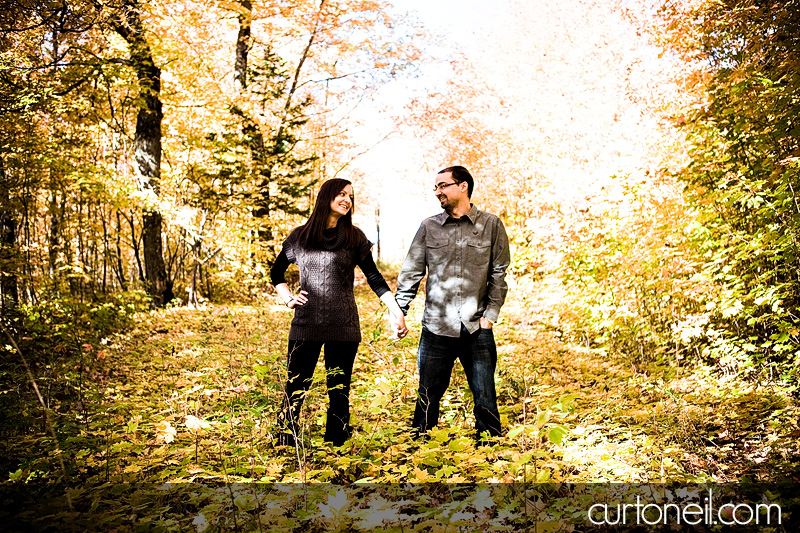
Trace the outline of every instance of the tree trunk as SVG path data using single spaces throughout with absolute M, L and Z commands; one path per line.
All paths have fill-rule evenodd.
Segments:
M 107 292 L 107 279 L 108 273 L 110 252 L 109 243 L 109 233 L 106 220 L 106 209 L 102 206 L 98 206 L 97 210 L 100 214 L 103 232 L 103 250 L 102 254 L 103 260 L 102 293 L 105 295 Z
M 138 0 L 123 0 L 118 18 L 112 20 L 113 28 L 128 42 L 131 63 L 137 74 L 139 89 L 139 104 L 134 141 L 134 170 L 140 188 L 143 192 L 152 193 L 150 206 L 143 209 L 143 240 L 145 271 L 148 292 L 153 298 L 155 305 L 161 306 L 173 298 L 172 292 L 168 285 L 163 255 L 162 232 L 162 216 L 156 207 L 155 200 L 159 193 L 160 183 L 162 104 L 160 100 L 161 72 L 154 62 L 145 34 L 145 29 L 141 20 Z
M 137 236 L 132 216 L 130 217 L 123 213 L 123 216 L 128 223 L 131 233 L 131 242 L 138 275 L 139 281 L 144 284 L 146 283 L 144 271 L 142 267 L 140 252 L 141 235 Z
M 17 307 L 19 300 L 16 272 L 16 222 L 12 213 L 4 208 L 0 210 L 0 298 L 3 315 Z
M 49 212 L 50 224 L 49 231 L 48 254 L 49 261 L 48 266 L 49 275 L 54 284 L 56 281 L 56 275 L 58 264 L 58 259 L 60 244 L 60 233 L 61 221 L 63 214 L 63 210 L 59 210 L 58 204 L 57 191 L 53 182 L 51 180 L 51 188 L 49 202 Z
M 261 224 L 258 230 L 259 239 L 263 243 L 268 243 L 272 238 L 272 233 L 269 221 L 270 215 L 270 187 L 272 168 L 268 160 L 268 155 L 265 148 L 262 134 L 253 132 L 251 139 L 251 156 L 259 176 L 259 182 L 254 202 L 255 206 L 253 213 L 254 217 L 261 219 Z
M 239 29 L 237 39 L 234 77 L 234 81 L 239 92 L 243 92 L 247 86 L 247 75 L 248 55 L 250 44 L 252 17 L 252 4 L 250 0 L 239 0 L 239 4 L 243 8 L 238 17 L 239 23 Z
M 377 234 L 376 243 L 377 257 L 376 259 L 379 264 L 381 260 L 381 244 L 380 221 L 380 207 L 378 206 L 375 213 L 376 217 L 376 226 Z
M 116 247 L 117 277 L 122 291 L 127 291 L 127 285 L 122 258 L 121 243 L 121 222 L 119 209 L 116 212 Z
M 21 231 L 20 239 L 24 246 L 24 254 L 18 251 L 18 255 L 21 259 L 17 272 L 21 275 L 17 282 L 22 287 L 24 303 L 36 303 L 38 299 L 33 282 L 35 278 L 34 270 L 35 268 L 32 253 L 35 241 L 31 234 L 31 220 L 36 218 L 36 207 L 33 193 L 32 180 L 30 176 L 32 172 L 30 168 L 26 166 L 22 171 L 21 177 L 22 181 L 22 191 L 19 204 L 19 212 L 21 219 L 15 222 L 16 230 Z
M 259 179 L 258 190 L 254 201 L 255 205 L 253 216 L 268 222 L 270 212 L 270 205 L 269 186 L 271 178 L 271 170 L 267 164 L 267 156 L 264 144 L 264 137 L 257 124 L 244 114 L 245 124 L 242 130 L 245 138 L 250 139 L 249 146 L 253 168 Z M 252 4 L 250 0 L 238 0 L 242 9 L 238 16 L 239 26 L 235 54 L 235 62 L 234 79 L 236 88 L 239 93 L 244 93 L 247 88 L 248 55 L 250 44 L 252 17 Z M 272 237 L 269 225 L 259 228 L 259 239 L 263 242 L 268 242 Z
M 5 171 L 4 160 L 0 157 L 0 181 L 3 187 L 0 199 L 0 311 L 3 316 L 16 309 L 19 299 L 16 272 L 16 261 L 17 257 L 16 250 L 16 240 L 17 224 L 10 203 L 10 191 L 6 188 L 9 183 Z
M 191 280 L 188 292 L 188 306 L 196 308 L 199 306 L 198 290 L 198 278 L 200 274 L 201 263 L 200 259 L 201 247 L 201 242 L 199 239 L 195 238 L 192 245 L 192 253 L 194 261 Z
M 160 306 L 172 299 L 171 291 L 167 291 L 167 279 L 163 257 L 163 251 L 161 235 L 162 221 L 162 215 L 156 210 L 145 210 L 143 214 L 143 244 L 145 271 L 148 287 L 148 292 L 153 296 L 155 305 Z
M 75 254 L 75 260 L 70 262 L 70 282 L 74 282 L 74 286 L 77 292 L 72 292 L 73 296 L 79 295 L 82 303 L 84 300 L 85 281 L 84 277 L 87 269 L 88 263 L 86 255 L 86 248 L 84 234 L 86 226 L 83 220 L 83 212 L 84 204 L 82 196 L 79 194 L 77 200 L 77 226 L 75 231 L 77 248 Z

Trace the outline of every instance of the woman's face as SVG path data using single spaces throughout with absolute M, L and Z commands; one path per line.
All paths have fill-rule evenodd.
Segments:
M 353 191 L 352 187 L 349 183 L 339 192 L 330 205 L 330 209 L 333 215 L 339 217 L 346 215 L 351 210 L 353 203 Z

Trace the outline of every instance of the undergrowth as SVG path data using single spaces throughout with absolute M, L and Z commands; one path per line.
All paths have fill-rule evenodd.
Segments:
M 497 328 L 499 360 L 497 378 L 499 407 L 506 436 L 477 447 L 473 439 L 472 398 L 459 365 L 442 406 L 442 420 L 426 442 L 413 438 L 409 429 L 415 395 L 417 327 L 407 339 L 392 343 L 379 301 L 363 287 L 358 288 L 364 338 L 355 365 L 351 396 L 354 436 L 338 449 L 322 441 L 327 400 L 322 362 L 304 408 L 298 447 L 276 447 L 275 424 L 285 378 L 285 346 L 291 312 L 270 302 L 260 306 L 213 306 L 203 309 L 172 308 L 129 315 L 124 329 L 106 327 L 103 336 L 76 328 L 64 333 L 64 350 L 46 354 L 33 351 L 33 336 L 19 347 L 33 361 L 38 386 L 47 393 L 58 442 L 45 432 L 43 409 L 35 400 L 30 383 L 6 361 L 4 378 L 3 462 L 4 491 L 40 491 L 29 518 L 42 525 L 92 510 L 109 529 L 134 524 L 177 530 L 209 527 L 258 529 L 261 520 L 296 520 L 301 505 L 297 503 L 265 507 L 261 497 L 246 496 L 252 483 L 297 487 L 297 483 L 374 484 L 382 490 L 400 483 L 489 484 L 496 489 L 498 483 L 697 482 L 798 479 L 798 409 L 782 390 L 754 387 L 733 377 L 721 377 L 706 367 L 675 368 L 652 365 L 644 372 L 601 350 L 561 343 L 551 332 L 514 320 L 513 303 Z M 335 491 L 316 494 L 320 506 L 344 498 Z M 195 500 L 174 494 L 175 486 L 196 487 Z M 226 492 L 205 493 L 199 487 L 229 487 Z M 521 500 L 515 497 L 506 500 L 510 515 Z M 420 308 L 414 307 L 408 323 L 418 322 Z M 65 460 L 66 475 L 58 468 L 57 453 Z M 71 502 L 64 500 L 63 487 L 71 487 Z

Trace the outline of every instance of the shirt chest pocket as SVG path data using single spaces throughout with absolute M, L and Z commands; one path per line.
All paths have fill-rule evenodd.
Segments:
M 429 239 L 426 243 L 426 251 L 427 261 L 429 265 L 445 263 L 447 260 L 449 249 L 449 241 L 446 239 Z
M 467 241 L 467 245 L 465 251 L 465 260 L 472 265 L 478 267 L 487 267 L 491 258 L 491 241 L 483 235 L 474 236 Z

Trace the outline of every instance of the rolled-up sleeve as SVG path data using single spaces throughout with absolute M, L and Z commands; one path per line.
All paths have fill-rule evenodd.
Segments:
M 497 322 L 500 310 L 505 301 L 508 290 L 508 286 L 505 280 L 506 273 L 510 263 L 510 254 L 508 237 L 504 225 L 500 219 L 496 217 L 492 235 L 491 262 L 489 271 L 486 301 L 486 308 L 483 316 L 492 323 Z
M 396 300 L 399 306 L 404 313 L 408 312 L 409 305 L 416 295 L 421 281 L 426 273 L 426 232 L 424 222 L 418 230 L 411 244 L 398 277 L 398 281 L 396 295 Z

